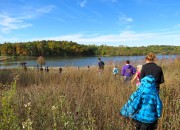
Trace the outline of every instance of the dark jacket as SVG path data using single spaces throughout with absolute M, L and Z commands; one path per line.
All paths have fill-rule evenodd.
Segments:
M 104 62 L 100 60 L 98 63 L 99 69 L 104 69 Z
M 145 63 L 147 64 L 143 65 L 140 75 L 140 82 L 141 80 L 141 79 L 148 75 L 151 75 L 155 77 L 155 81 L 157 90 L 159 90 L 159 85 L 163 83 L 164 83 L 164 75 L 161 67 L 154 63 Z

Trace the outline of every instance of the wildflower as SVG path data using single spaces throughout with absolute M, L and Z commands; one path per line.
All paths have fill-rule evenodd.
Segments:
M 64 126 L 66 127 L 69 123 L 69 121 L 67 122 L 65 122 Z
M 51 110 L 52 108 L 52 112 L 53 111 L 57 109 L 57 106 L 53 105 L 55 106 L 52 106 Z
M 22 123 L 22 126 L 24 130 L 27 126 L 27 122 L 26 121 Z
M 14 78 L 15 83 L 18 79 L 19 81 L 19 75 L 15 75 L 17 76 Z
M 34 123 L 30 120 L 32 119 L 27 119 L 26 121 L 22 123 L 22 125 L 23 129 L 28 128 L 32 128 L 32 123 Z
M 24 104 L 25 108 L 27 107 L 27 104 Z
M 23 105 L 26 107 L 30 107 L 31 106 L 31 102 L 28 103 Z
M 29 108 L 30 105 L 31 107 L 31 102 L 30 102 L 27 104 Z

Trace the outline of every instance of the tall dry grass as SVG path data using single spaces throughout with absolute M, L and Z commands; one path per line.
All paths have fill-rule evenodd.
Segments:
M 115 79 L 112 74 L 113 64 L 109 63 L 105 68 L 103 74 L 99 74 L 96 67 L 91 67 L 87 71 L 85 67 L 80 69 L 67 67 L 68 68 L 63 68 L 63 73 L 59 74 L 57 70 L 50 69 L 50 73 L 40 72 L 33 70 L 24 71 L 19 69 L 11 70 L 1 70 L 0 74 L 1 86 L 1 97 L 4 97 L 3 93 L 9 91 L 10 87 L 9 84 L 13 81 L 15 76 L 19 74 L 19 79 L 17 82 L 16 93 L 11 103 L 14 113 L 18 118 L 18 125 L 22 130 L 22 122 L 25 122 L 28 117 L 32 122 L 32 129 L 35 130 L 74 130 L 132 130 L 134 129 L 132 121 L 125 118 L 119 115 L 119 111 L 124 104 L 135 89 L 135 85 L 127 86 L 124 84 L 121 76 Z M 158 130 L 175 130 L 180 128 L 180 85 L 180 59 L 163 59 L 156 62 L 163 67 L 165 79 L 165 83 L 161 85 L 160 94 L 163 104 L 163 113 L 162 118 L 159 119 Z M 27 118 L 27 108 L 23 105 L 31 102 L 30 111 Z M 132 63 L 135 67 L 140 61 Z M 124 63 L 118 63 L 120 69 Z M 1 125 L 1 128 L 8 128 Z M 143 64 L 143 60 L 139 63 Z M 1 109 L 3 108 L 1 104 Z

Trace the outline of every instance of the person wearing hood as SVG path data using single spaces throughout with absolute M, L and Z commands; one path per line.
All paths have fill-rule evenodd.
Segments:
M 126 83 L 130 83 L 131 80 L 133 75 L 136 73 L 136 69 L 131 65 L 129 60 L 126 60 L 125 64 L 122 68 L 121 74 L 124 78 L 124 82 Z
M 135 121 L 136 126 L 136 130 L 155 130 L 155 129 L 157 125 L 158 118 L 160 118 L 162 113 L 162 103 L 156 88 L 155 77 L 151 75 L 148 75 L 141 79 L 141 83 L 138 89 L 132 94 L 127 102 L 122 108 L 120 111 L 120 115 L 131 118 Z

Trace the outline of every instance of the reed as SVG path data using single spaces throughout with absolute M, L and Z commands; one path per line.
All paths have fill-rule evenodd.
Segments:
M 76 69 L 78 68 L 65 67 L 62 74 L 58 73 L 58 70 L 49 68 L 51 72 L 41 72 L 31 69 L 24 71 L 20 69 L 14 69 L 2 70 L 0 71 L 1 91 L 1 97 L 3 97 L 2 93 L 8 92 L 12 89 L 8 87 L 10 83 L 14 81 L 14 76 L 19 75 L 19 79 L 16 83 L 16 90 L 13 97 L 11 100 L 11 106 L 8 106 L 7 110 L 11 110 L 16 120 L 12 120 L 15 124 L 14 130 L 18 127 L 23 128 L 21 124 L 31 118 L 31 128 L 34 130 L 85 130 L 134 130 L 132 121 L 120 116 L 119 111 L 124 104 L 135 89 L 135 85 L 127 86 L 123 83 L 121 75 L 115 79 L 112 74 L 113 63 L 106 64 L 103 74 L 99 74 L 96 67 L 92 67 L 88 70 L 85 68 Z M 157 64 L 161 65 L 163 69 L 165 78 L 165 83 L 161 85 L 160 94 L 163 104 L 163 113 L 162 118 L 159 119 L 158 130 L 173 130 L 180 127 L 180 89 L 179 85 L 180 71 L 180 60 L 178 59 L 164 59 L 157 61 Z M 31 102 L 30 110 L 27 117 L 27 108 L 23 105 Z M 0 113 L 1 123 L 1 128 L 7 128 L 7 126 L 3 126 L 3 119 L 2 121 L 3 112 Z M 118 63 L 118 68 L 121 69 L 123 63 Z M 135 67 L 140 61 L 132 63 Z M 0 109 L 4 108 L 2 103 Z

